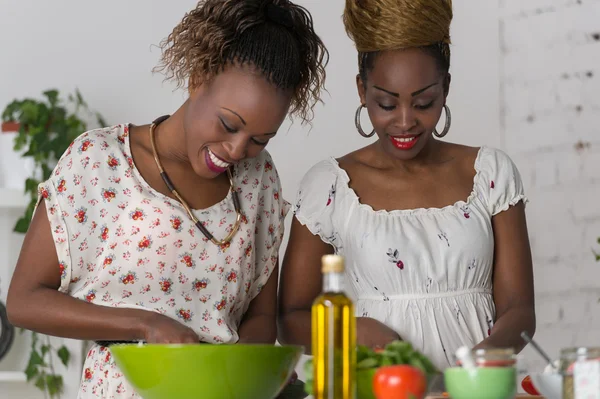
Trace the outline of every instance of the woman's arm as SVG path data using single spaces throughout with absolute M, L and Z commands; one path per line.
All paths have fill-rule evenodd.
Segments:
M 332 247 L 313 234 L 294 217 L 292 224 L 291 233 L 283 264 L 279 294 L 279 322 L 278 337 L 280 343 L 301 345 L 305 347 L 305 354 L 311 354 L 311 310 L 313 302 L 322 290 L 321 259 L 323 255 L 330 254 L 334 252 Z M 400 339 L 397 333 L 378 321 L 367 317 L 357 317 L 357 343 L 371 347 L 382 347 L 392 341 Z
M 45 204 L 43 200 L 39 205 L 26 235 L 8 293 L 7 304 L 8 315 L 11 323 L 16 326 L 49 335 L 75 339 L 90 340 L 144 340 L 166 342 L 198 342 L 198 337 L 188 328 L 177 322 L 155 312 L 133 309 L 121 309 L 91 304 L 58 291 L 60 284 L 59 264 L 47 216 Z
M 519 203 L 493 217 L 492 222 L 495 240 L 494 268 L 493 273 L 493 290 L 496 309 L 496 320 L 489 336 L 474 348 L 503 347 L 513 347 L 518 353 L 525 347 L 526 343 L 520 336 L 522 331 L 526 331 L 530 336 L 534 335 L 536 329 L 532 259 L 527 229 L 524 203 Z
M 276 323 L 277 313 L 277 292 L 279 268 L 278 261 L 267 282 L 258 295 L 251 301 L 250 305 L 241 322 L 238 333 L 239 337 L 238 343 L 257 343 L 274 344 L 277 337 L 277 327 Z

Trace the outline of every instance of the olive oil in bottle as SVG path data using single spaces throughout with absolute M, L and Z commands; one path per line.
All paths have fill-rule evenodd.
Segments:
M 312 308 L 312 349 L 314 373 L 314 399 L 356 399 L 355 369 L 356 363 L 356 322 L 354 312 L 354 305 L 351 300 L 344 292 L 343 282 L 344 278 L 344 258 L 337 255 L 327 255 L 322 258 L 323 288 L 321 295 L 315 299 Z

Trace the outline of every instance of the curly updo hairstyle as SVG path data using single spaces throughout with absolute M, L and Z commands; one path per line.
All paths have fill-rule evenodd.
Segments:
M 379 52 L 389 50 L 398 50 L 412 48 L 420 48 L 432 56 L 437 62 L 441 72 L 448 72 L 450 65 L 450 25 L 453 17 L 452 0 L 346 0 L 343 20 L 347 34 L 354 42 L 358 53 L 359 73 L 362 80 L 366 82 L 367 74 L 373 67 L 374 62 Z
M 230 64 L 247 65 L 256 69 L 272 84 L 279 88 L 293 90 L 290 114 L 301 118 L 303 123 L 312 121 L 313 108 L 319 101 L 325 78 L 325 69 L 329 55 L 323 43 L 314 30 L 312 17 L 306 9 L 287 0 L 201 0 L 193 10 L 188 12 L 168 37 L 161 42 L 162 58 L 155 70 L 165 73 L 166 79 L 173 80 L 181 87 L 193 88 L 209 80 Z

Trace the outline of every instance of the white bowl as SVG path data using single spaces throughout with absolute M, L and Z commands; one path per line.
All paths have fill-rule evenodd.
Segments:
M 529 375 L 536 390 L 543 396 L 547 399 L 562 399 L 562 375 L 555 373 L 533 373 Z

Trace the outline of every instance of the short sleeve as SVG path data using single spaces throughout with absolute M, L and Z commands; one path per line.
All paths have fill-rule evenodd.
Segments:
M 46 214 L 49 222 L 58 260 L 57 270 L 60 274 L 61 281 L 59 291 L 64 293 L 68 293 L 69 285 L 71 279 L 72 263 L 69 244 L 69 228 L 67 220 L 68 215 L 67 208 L 63 202 L 67 200 L 65 192 L 67 178 L 64 174 L 59 175 L 65 168 L 67 164 L 71 164 L 70 155 L 70 150 L 68 150 L 58 163 L 54 171 L 49 179 L 39 184 L 38 189 L 38 206 L 43 200 L 46 208 Z
M 494 216 L 506 210 L 522 201 L 525 204 L 529 201 L 525 194 L 523 182 L 519 171 L 512 159 L 504 152 L 500 150 L 485 148 L 486 153 L 482 156 L 480 167 L 484 185 L 487 192 L 487 204 L 490 214 Z
M 337 251 L 341 246 L 339 240 L 339 236 L 336 232 L 333 221 L 333 217 L 336 204 L 336 190 L 338 178 L 335 167 L 330 160 L 325 160 L 313 166 L 305 175 L 301 181 L 296 197 L 294 212 L 295 216 L 300 223 L 308 228 L 311 233 L 320 237 L 322 241 L 334 247 Z
M 271 157 L 267 151 L 263 151 L 262 155 L 258 158 L 256 168 L 262 171 L 262 175 L 257 208 L 255 240 L 256 251 L 255 258 L 255 273 L 250 292 L 250 299 L 255 298 L 260 292 L 269 279 L 279 259 L 279 253 L 285 230 L 285 219 L 291 207 L 290 203 L 284 199 L 279 175 Z

